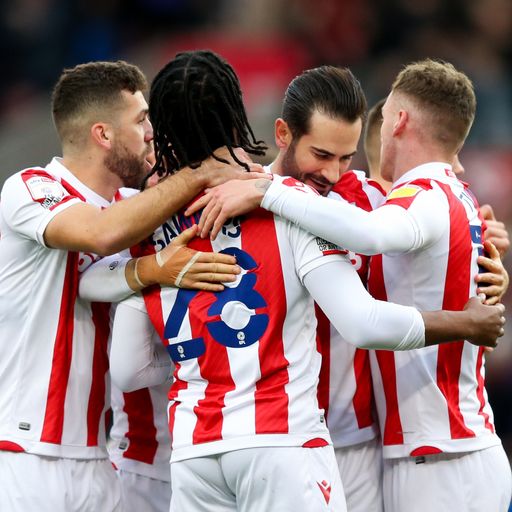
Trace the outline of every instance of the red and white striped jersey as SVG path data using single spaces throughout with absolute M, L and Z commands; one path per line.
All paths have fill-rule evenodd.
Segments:
M 77 297 L 79 273 L 89 266 L 97 257 L 93 255 L 46 248 L 44 241 L 44 231 L 51 219 L 64 209 L 78 202 L 87 202 L 104 208 L 110 203 L 85 186 L 55 158 L 46 168 L 30 168 L 15 174 L 6 181 L 2 191 L 0 207 L 0 347 L 2 355 L 0 363 L 0 449 L 29 452 L 42 455 L 77 458 L 103 458 L 107 456 L 105 445 L 105 412 L 109 406 L 106 396 L 109 392 L 107 347 L 110 325 L 110 305 L 84 302 Z
M 501 443 L 494 430 L 492 413 L 484 386 L 484 350 L 465 341 L 458 341 L 405 352 L 378 351 L 370 354 L 375 394 L 383 440 L 385 457 L 415 456 L 443 452 L 471 451 L 486 448 Z M 466 185 L 456 179 L 451 170 L 441 163 L 431 163 L 415 168 L 401 177 L 388 195 L 385 205 L 398 205 L 414 216 L 420 229 L 427 229 L 433 218 L 432 212 L 445 212 L 443 233 L 433 242 L 410 252 L 372 257 L 369 282 L 371 293 L 377 298 L 414 306 L 421 310 L 461 310 L 468 299 L 476 293 L 474 277 L 478 271 L 477 256 L 482 250 L 483 224 L 476 201 Z
M 111 399 L 113 422 L 109 437 L 108 448 L 110 458 L 117 468 L 159 480 L 170 482 L 170 471 L 169 464 L 171 453 L 171 443 L 168 429 L 167 412 L 167 399 L 168 383 L 158 385 L 123 394 L 113 383 Z
M 368 350 L 360 349 L 344 340 L 321 311 L 317 308 L 318 329 L 317 340 L 322 357 L 319 385 L 319 404 L 326 412 L 327 424 L 335 447 L 342 447 L 369 441 L 378 435 L 378 427 L 374 419 L 372 382 Z M 350 171 L 343 174 L 328 196 L 331 199 L 348 202 L 368 211 L 380 206 L 384 201 L 385 193 L 377 182 L 367 179 L 363 171 Z M 362 280 L 366 285 L 370 257 L 349 251 L 349 258 Z
M 302 277 L 314 268 L 343 257 L 335 246 L 313 236 L 264 210 L 260 209 L 247 216 L 225 225 L 215 241 L 196 239 L 189 245 L 194 249 L 223 251 L 234 255 L 243 270 L 236 282 L 228 284 L 224 292 L 216 293 L 180 289 L 153 288 L 146 291 L 144 298 L 151 321 L 162 338 L 175 365 L 174 382 L 169 393 L 169 426 L 172 436 L 172 461 L 249 447 L 266 446 L 299 446 L 314 441 L 322 445 L 331 443 L 323 413 L 318 404 L 317 388 L 321 357 L 316 348 L 316 321 L 313 301 L 301 281 Z M 194 220 L 178 214 L 154 233 L 153 244 L 158 248 L 165 245 Z M 295 179 L 273 177 L 306 193 L 315 193 Z

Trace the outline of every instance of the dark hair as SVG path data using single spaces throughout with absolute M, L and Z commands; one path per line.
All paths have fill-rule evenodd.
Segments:
M 136 66 L 123 61 L 115 62 L 93 62 L 77 65 L 76 67 L 64 70 L 54 88 L 52 95 L 52 112 L 55 125 L 61 140 L 70 139 L 77 128 L 77 124 L 83 121 L 89 111 L 101 112 L 119 105 L 121 98 L 121 91 L 125 90 L 130 92 L 143 91 L 147 88 L 147 81 L 141 70 Z
M 234 147 L 239 147 L 252 154 L 263 155 L 267 149 L 263 142 L 256 140 L 247 118 L 238 79 L 232 67 L 223 59 L 211 51 L 201 50 L 180 53 L 159 72 L 153 81 L 150 89 L 149 106 L 149 116 L 153 125 L 156 162 L 154 169 L 161 176 L 173 172 L 185 166 L 196 167 L 205 159 L 211 156 L 221 161 L 226 161 L 213 155 L 214 151 L 222 146 L 226 146 L 235 161 L 247 169 L 247 165 L 239 160 L 233 151 Z
M 383 98 L 373 105 L 368 112 L 367 119 L 365 127 L 363 140 L 365 152 L 368 160 L 369 155 L 372 151 L 370 147 L 373 141 L 372 138 L 377 136 L 380 137 L 380 130 L 382 123 L 382 108 L 387 98 Z M 380 142 L 379 144 L 379 150 L 380 148 Z
M 360 118 L 364 120 L 367 105 L 365 96 L 359 82 L 348 68 L 344 68 L 332 66 L 322 66 L 304 72 L 293 80 L 287 89 L 283 103 L 282 116 L 288 125 L 294 138 L 298 138 L 309 132 L 309 123 L 314 110 L 336 119 L 340 118 L 349 122 L 354 122 Z

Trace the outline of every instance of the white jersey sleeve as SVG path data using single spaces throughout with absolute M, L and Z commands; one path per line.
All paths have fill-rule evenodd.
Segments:
M 388 202 L 382 207 L 370 212 L 366 211 L 348 203 L 310 194 L 305 195 L 276 181 L 271 184 L 264 197 L 262 207 L 297 224 L 304 229 L 352 251 L 363 254 L 398 253 L 414 250 L 431 244 L 439 238 L 445 227 L 445 222 L 447 205 L 439 190 L 418 190 L 416 199 L 412 208 L 406 209 Z
M 304 278 L 305 285 L 314 299 L 344 339 L 357 346 L 368 349 L 406 350 L 424 347 L 425 342 L 425 327 L 421 314 L 413 308 L 376 300 L 371 297 L 362 284 L 360 278 L 349 261 L 331 263 L 311 270 Z
M 138 294 L 127 299 L 118 305 L 115 316 L 112 335 L 112 340 L 110 356 L 110 369 L 113 382 L 124 392 L 128 392 L 147 387 L 155 386 L 170 381 L 172 367 L 172 363 L 153 326 L 147 313 L 143 298 Z
M 81 274 L 79 286 L 79 295 L 81 299 L 92 302 L 110 302 L 114 303 L 119 302 L 128 297 L 134 292 L 127 283 L 125 273 L 126 265 L 131 258 L 122 254 L 116 254 L 101 259 L 90 266 Z
M 83 201 L 82 199 L 69 193 L 57 179 L 49 174 L 43 169 L 31 169 L 14 175 L 6 181 L 3 187 L 0 202 L 0 207 L 3 219 L 11 229 L 30 239 L 37 241 L 41 245 L 46 246 L 44 239 L 44 232 L 48 224 L 59 212 L 72 205 Z

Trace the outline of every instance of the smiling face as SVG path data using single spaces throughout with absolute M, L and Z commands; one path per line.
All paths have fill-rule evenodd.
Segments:
M 278 145 L 282 149 L 281 168 L 281 174 L 293 177 L 314 188 L 322 195 L 327 195 L 334 185 L 349 168 L 352 158 L 356 152 L 359 139 L 361 134 L 362 122 L 360 118 L 352 123 L 342 119 L 335 119 L 318 111 L 314 111 L 310 119 L 308 132 L 297 139 L 293 138 L 285 122 L 279 119 L 276 125 L 276 137 Z
M 142 92 L 138 91 L 133 94 L 127 91 L 122 91 L 123 105 L 120 109 L 114 126 L 115 136 L 110 150 L 106 156 L 104 163 L 106 168 L 121 179 L 124 187 L 138 188 L 151 169 L 151 156 L 153 149 L 151 143 L 153 136 L 153 130 L 148 117 L 148 106 Z

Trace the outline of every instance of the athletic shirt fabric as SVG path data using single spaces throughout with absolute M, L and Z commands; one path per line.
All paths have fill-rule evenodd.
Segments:
M 485 362 L 484 349 L 461 340 L 405 352 L 377 351 L 371 355 L 371 364 L 385 457 L 417 456 L 435 453 L 473 451 L 500 444 L 494 428 L 492 412 L 484 385 L 485 375 Z M 451 170 L 438 163 L 430 163 L 413 169 L 400 178 L 388 195 L 386 203 L 408 209 L 424 226 L 430 221 L 432 209 L 442 202 L 448 204 L 446 224 L 447 228 L 436 242 L 407 253 L 372 257 L 369 282 L 370 291 L 376 298 L 414 306 L 421 310 L 461 310 L 469 298 L 477 293 L 474 277 L 478 272 L 477 257 L 481 252 L 485 227 L 476 200 L 465 184 L 457 179 Z M 417 201 L 424 194 L 430 194 L 431 201 Z
M 322 364 L 319 383 L 319 405 L 326 410 L 327 423 L 335 448 L 349 446 L 369 441 L 378 435 L 378 426 L 375 419 L 372 383 L 369 354 L 368 350 L 360 349 L 344 340 L 317 306 L 318 331 L 317 340 L 322 357 Z M 377 182 L 367 179 L 363 171 L 349 171 L 344 174 L 328 195 L 330 199 L 349 202 L 369 212 L 384 203 L 385 193 Z M 366 286 L 370 257 L 349 251 L 348 256 Z
M 97 255 L 47 248 L 43 237 L 46 226 L 55 215 L 74 204 L 84 202 L 106 208 L 110 203 L 87 187 L 62 165 L 60 159 L 55 158 L 44 168 L 38 167 L 26 169 L 12 176 L 6 181 L 2 190 L 0 205 L 0 348 L 2 355 L 0 363 L 0 449 L 27 452 L 41 455 L 87 459 L 108 457 L 105 446 L 105 413 L 109 406 L 109 390 L 107 345 L 110 327 L 110 305 L 82 301 L 77 296 L 79 274 L 97 259 Z
M 235 255 L 243 271 L 236 283 L 229 283 L 223 292 L 217 293 L 154 287 L 144 292 L 144 299 L 149 316 L 175 364 L 174 382 L 169 393 L 169 426 L 172 436 L 172 461 L 259 446 L 300 446 L 312 442 L 322 445 L 331 444 L 323 413 L 318 404 L 317 389 L 321 358 L 316 345 L 316 323 L 314 303 L 301 281 L 311 269 L 343 257 L 337 247 L 307 233 L 260 208 L 249 215 L 224 225 L 216 241 L 196 239 L 189 245 L 194 249 L 224 251 Z M 155 232 L 151 244 L 158 248 L 166 245 L 194 220 L 179 213 Z M 273 176 L 278 180 L 307 194 L 316 193 L 295 179 Z M 127 300 L 137 302 L 141 298 L 133 297 Z

